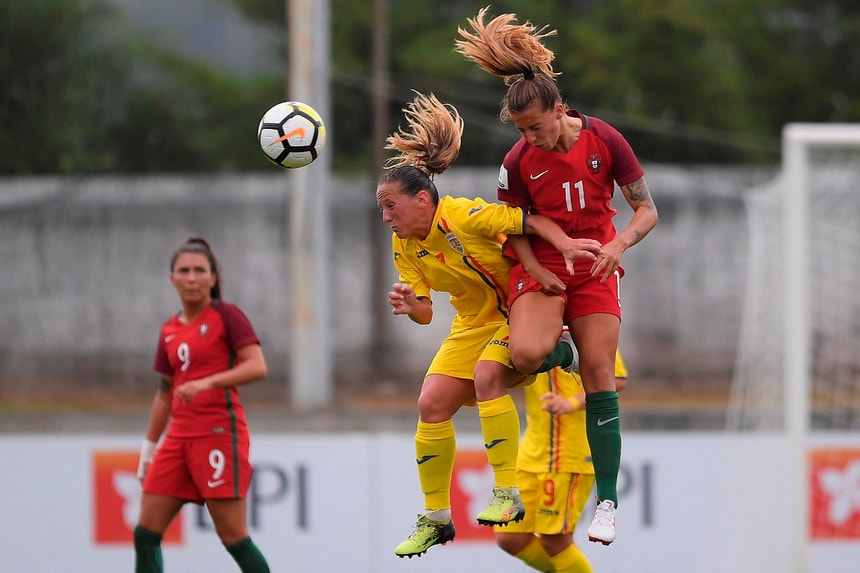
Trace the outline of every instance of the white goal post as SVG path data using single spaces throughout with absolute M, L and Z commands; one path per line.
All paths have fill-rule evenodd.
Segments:
M 775 181 L 751 191 L 745 199 L 749 221 L 749 260 L 743 317 L 727 424 L 729 430 L 779 432 L 786 440 L 788 532 L 786 541 L 793 573 L 822 570 L 820 548 L 830 533 L 821 534 L 820 523 L 831 526 L 830 517 L 811 505 L 813 493 L 811 458 L 822 459 L 814 445 L 829 441 L 840 430 L 860 430 L 860 226 L 860 124 L 819 124 L 793 123 L 783 129 L 781 170 Z M 860 506 L 851 509 L 851 531 L 838 540 L 860 544 Z M 852 464 L 860 464 L 860 446 L 855 436 L 848 451 Z M 850 521 L 839 515 L 842 524 Z
M 776 179 L 748 191 L 744 197 L 748 226 L 748 258 L 741 327 L 727 420 L 727 430 L 768 432 L 784 438 L 784 455 L 787 517 L 785 545 L 793 573 L 825 570 L 836 541 L 841 549 L 860 546 L 860 505 L 838 500 L 828 492 L 823 475 L 848 476 L 860 466 L 860 294 L 860 166 L 860 124 L 813 124 L 797 123 L 784 126 L 782 141 L 782 166 Z
M 784 327 L 783 350 L 783 373 L 785 384 L 785 428 L 789 446 L 789 500 L 795 500 L 790 512 L 789 545 L 793 554 L 791 561 L 797 573 L 804 573 L 807 569 L 807 546 L 809 521 L 807 452 L 812 408 L 811 366 L 812 333 L 810 285 L 810 250 L 815 247 L 809 244 L 809 209 L 811 180 L 810 148 L 860 147 L 860 124 L 804 124 L 798 123 L 785 126 L 783 133 L 783 174 L 786 196 L 783 214 L 783 261 L 785 290 L 783 304 Z

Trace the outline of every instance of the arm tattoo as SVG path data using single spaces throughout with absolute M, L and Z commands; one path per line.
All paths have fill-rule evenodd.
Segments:
M 171 383 L 167 379 L 162 377 L 160 380 L 160 385 L 159 387 L 160 391 L 164 392 L 165 393 L 169 393 L 171 389 Z
M 634 206 L 634 210 L 641 208 L 653 210 L 655 209 L 646 184 L 643 178 L 639 178 L 626 186 L 627 197 L 631 204 L 638 203 L 639 205 Z M 630 247 L 640 242 L 644 235 L 639 229 L 632 229 L 633 236 Z
M 628 185 L 627 187 L 630 198 L 632 201 L 639 202 L 647 199 L 648 195 L 648 189 L 643 178 L 640 178 Z

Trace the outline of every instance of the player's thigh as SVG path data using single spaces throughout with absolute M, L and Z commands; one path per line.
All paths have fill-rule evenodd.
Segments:
M 510 350 L 514 364 L 518 364 L 521 355 L 526 360 L 535 359 L 539 357 L 541 361 L 552 351 L 561 333 L 563 324 L 562 318 L 565 302 L 563 296 L 550 296 L 538 291 L 523 293 L 514 301 L 510 311 L 509 319 L 510 331 Z
M 620 319 L 615 315 L 604 313 L 596 313 L 579 317 L 570 323 L 571 334 L 577 346 L 580 362 L 580 371 L 586 392 L 591 392 L 615 389 L 615 357 L 617 350 L 620 328 Z
M 483 351 L 475 367 L 475 388 L 478 399 L 486 400 L 498 397 L 506 393 L 507 389 L 522 384 L 526 377 L 515 369 L 511 360 L 509 344 L 509 328 L 508 324 L 503 324 L 498 329 Z
M 615 356 L 618 345 L 621 321 L 616 315 L 605 313 L 594 313 L 579 317 L 569 323 L 570 332 L 580 354 L 581 358 L 587 354 L 595 354 L 600 355 L 602 360 L 608 360 L 612 362 L 614 370 Z

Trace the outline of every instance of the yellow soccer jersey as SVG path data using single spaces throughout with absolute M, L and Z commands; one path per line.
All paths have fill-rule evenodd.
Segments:
M 534 473 L 577 473 L 594 474 L 586 433 L 584 408 L 568 414 L 560 415 L 553 415 L 543 410 L 541 396 L 549 391 L 570 399 L 584 391 L 580 376 L 567 373 L 558 367 L 549 372 L 538 375 L 536 381 L 523 389 L 525 398 L 527 427 L 520 444 L 517 469 Z M 617 378 L 626 378 L 628 373 L 620 352 L 616 352 L 615 368 Z
M 401 282 L 413 288 L 418 297 L 431 297 L 431 291 L 450 293 L 450 301 L 457 313 L 451 330 L 483 325 L 489 322 L 507 320 L 507 298 L 509 273 L 512 261 L 502 256 L 502 246 L 506 234 L 523 234 L 525 225 L 524 210 L 501 204 L 489 203 L 481 199 L 457 198 L 446 196 L 440 199 L 430 233 L 425 240 L 401 239 L 393 235 L 392 244 L 394 260 Z

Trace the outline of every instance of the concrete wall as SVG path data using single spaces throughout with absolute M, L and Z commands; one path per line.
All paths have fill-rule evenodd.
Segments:
M 151 395 L 155 381 L 150 366 L 160 323 L 179 306 L 168 280 L 168 262 L 173 249 L 191 233 L 207 236 L 222 260 L 224 297 L 239 304 L 249 315 L 263 341 L 273 382 L 253 391 L 271 398 L 284 398 L 290 355 L 289 197 L 288 178 L 277 171 L 271 175 L 225 176 L 0 179 L 0 398 L 83 397 L 105 394 L 134 397 Z M 630 367 L 639 377 L 679 386 L 702 379 L 727 384 L 731 376 L 744 290 L 746 219 L 742 196 L 769 174 L 756 172 L 647 166 L 647 179 L 660 213 L 660 224 L 644 242 L 627 252 L 623 263 L 628 273 L 621 286 L 625 313 L 621 344 Z M 388 233 L 376 210 L 373 177 L 333 178 L 332 183 L 332 337 L 335 348 L 337 385 L 402 384 L 417 387 L 426 365 L 449 326 L 450 311 L 443 296 L 434 297 L 437 314 L 433 325 L 421 328 L 403 317 L 390 317 L 384 304 L 388 287 L 396 278 L 388 249 Z M 436 181 L 444 194 L 494 197 L 496 169 L 454 169 Z M 619 194 L 619 228 L 630 218 L 629 209 Z M 373 283 L 373 263 L 380 258 L 387 277 Z M 386 340 L 380 346 L 374 338 L 380 316 Z M 382 226 L 382 240 L 371 240 L 372 225 Z

